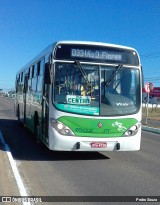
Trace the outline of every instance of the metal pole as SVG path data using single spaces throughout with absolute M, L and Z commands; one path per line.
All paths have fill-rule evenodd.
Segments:
M 149 98 L 149 92 L 147 92 L 147 103 L 146 116 L 146 125 L 148 122 L 148 110 Z

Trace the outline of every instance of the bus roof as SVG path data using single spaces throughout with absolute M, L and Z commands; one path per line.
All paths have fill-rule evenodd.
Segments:
M 54 43 L 54 45 L 57 44 L 55 45 L 60 44 L 75 44 L 88 45 L 103 46 L 117 48 L 121 48 L 126 49 L 133 50 L 137 51 L 132 47 L 131 47 L 115 44 L 111 44 L 102 42 L 86 41 L 76 41 L 70 40 L 72 41 L 67 40 L 65 41 L 58 41 Z

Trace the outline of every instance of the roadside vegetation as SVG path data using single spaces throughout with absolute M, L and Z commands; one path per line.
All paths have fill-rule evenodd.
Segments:
M 157 128 L 160 128 L 160 104 L 159 106 L 153 105 L 155 106 L 148 107 L 148 115 L 147 112 L 147 105 L 143 106 L 142 112 L 142 116 L 143 120 L 142 119 L 142 124 L 145 125 Z

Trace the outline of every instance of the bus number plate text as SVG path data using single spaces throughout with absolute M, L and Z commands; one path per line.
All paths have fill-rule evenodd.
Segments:
M 92 142 L 91 144 L 90 142 L 91 148 L 106 148 L 107 147 L 107 143 L 105 142 Z

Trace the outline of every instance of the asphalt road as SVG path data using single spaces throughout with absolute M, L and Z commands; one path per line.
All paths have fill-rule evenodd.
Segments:
M 31 196 L 143 196 L 160 196 L 160 135 L 142 131 L 142 137 L 141 150 L 134 152 L 106 152 L 102 153 L 94 152 L 56 152 L 50 151 L 46 148 L 37 144 L 35 138 L 27 129 L 18 126 L 18 123 L 14 111 L 14 100 L 0 97 L 0 129 L 6 142 L 9 146 L 13 157 L 15 161 L 28 195 Z M 13 195 L 19 195 L 19 191 L 7 157 L 3 144 L 0 141 L 0 196 Z M 97 202 L 95 203 L 84 202 L 76 204 L 102 204 Z M 54 204 L 74 204 L 76 203 L 51 203 Z M 114 204 L 125 204 L 123 203 L 111 203 Z M 151 202 L 146 203 L 151 205 Z

